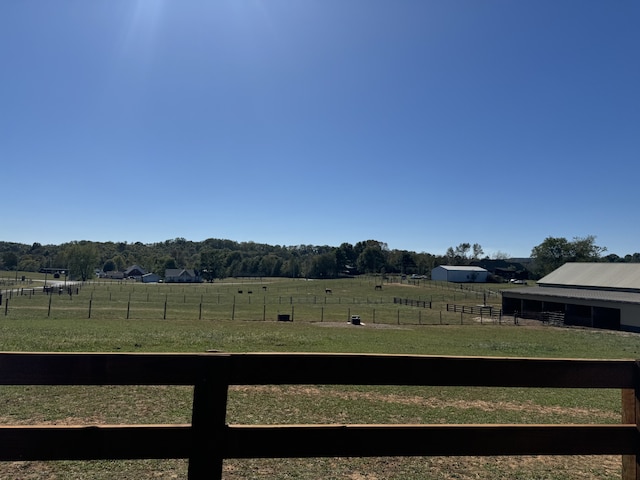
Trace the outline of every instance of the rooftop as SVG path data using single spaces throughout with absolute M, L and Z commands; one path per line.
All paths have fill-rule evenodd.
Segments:
M 538 281 L 538 285 L 542 287 L 575 287 L 640 292 L 640 263 L 567 263 L 552 272 Z

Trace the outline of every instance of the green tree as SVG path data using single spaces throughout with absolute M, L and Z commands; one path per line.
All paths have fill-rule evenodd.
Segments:
M 472 260 L 478 260 L 484 253 L 484 252 L 480 244 L 476 243 L 474 243 L 472 247 Z
M 201 253 L 200 258 L 200 268 L 203 279 L 210 282 L 213 282 L 215 278 L 222 278 L 224 275 L 224 262 L 223 253 L 218 250 L 208 250 Z
M 69 271 L 71 278 L 78 279 L 85 281 L 93 277 L 95 267 L 97 266 L 99 259 L 97 248 L 92 242 L 85 241 L 75 242 L 65 245 L 63 252 Z
M 19 260 L 17 255 L 13 252 L 4 252 L 2 257 L 3 257 L 4 268 L 8 270 L 15 270 L 17 267 Z
M 300 277 L 301 273 L 301 267 L 299 259 L 297 256 L 295 256 L 285 261 L 282 267 L 281 271 L 284 276 L 292 278 L 296 278 Z
M 385 267 L 386 259 L 382 249 L 378 246 L 371 245 L 364 248 L 364 249 L 357 259 L 357 267 L 359 271 L 367 273 L 379 273 Z
M 338 271 L 345 271 L 347 266 L 355 268 L 357 260 L 358 255 L 355 250 L 353 246 L 349 243 L 344 242 L 335 251 L 337 265 Z
M 37 272 L 40 268 L 40 263 L 37 258 L 35 258 L 31 255 L 22 255 L 18 264 L 18 270 L 24 271 Z
M 122 272 L 122 271 L 126 270 L 127 266 L 127 262 L 123 255 L 122 254 L 118 254 L 113 257 L 112 260 L 113 261 L 115 266 L 114 270 Z
M 102 269 L 104 272 L 108 272 L 116 270 L 116 263 L 111 259 L 105 262 Z
M 335 253 L 331 252 L 327 252 L 313 257 L 309 271 L 307 275 L 311 278 L 333 278 L 337 277 L 337 265 Z
M 176 264 L 176 260 L 172 257 L 168 256 L 165 256 L 157 260 L 155 271 L 159 276 L 164 277 L 167 269 L 174 269 L 178 268 Z
M 544 276 L 568 262 L 590 262 L 599 261 L 602 253 L 606 251 L 606 247 L 602 247 L 595 245 L 595 236 L 590 235 L 583 238 L 575 236 L 573 241 L 569 241 L 563 237 L 548 237 L 539 245 L 532 249 L 531 256 L 535 263 L 534 272 L 540 276 Z
M 259 275 L 264 276 L 269 276 L 276 277 L 281 275 L 282 261 L 277 255 L 269 254 L 262 257 L 259 262 L 258 267 L 258 271 Z

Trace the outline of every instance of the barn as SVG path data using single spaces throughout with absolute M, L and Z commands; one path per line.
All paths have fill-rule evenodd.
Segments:
M 502 306 L 504 314 L 516 314 L 523 318 L 533 318 L 551 321 L 567 325 L 640 332 L 640 263 L 583 263 L 577 262 L 565 264 L 538 281 L 536 286 L 512 289 L 502 291 Z
M 460 283 L 465 283 L 474 282 L 481 283 L 486 282 L 489 272 L 483 268 L 475 266 L 463 266 L 441 265 L 431 270 L 431 279 L 435 281 L 444 281 Z

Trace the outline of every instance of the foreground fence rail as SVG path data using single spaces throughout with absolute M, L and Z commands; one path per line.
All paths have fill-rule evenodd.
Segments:
M 640 379 L 638 363 L 632 360 L 592 360 L 341 354 L 281 354 L 277 353 L 237 354 L 136 354 L 0 353 L 0 385 L 194 385 L 192 424 L 154 425 L 0 426 L 0 461 L 184 458 L 189 460 L 189 479 L 221 479 L 223 459 L 347 456 L 522 455 L 623 455 L 623 480 L 640 479 L 638 414 L 640 410 Z M 561 388 L 612 388 L 622 390 L 621 424 L 498 425 L 228 425 L 225 420 L 229 385 L 282 385 L 286 384 L 475 386 Z

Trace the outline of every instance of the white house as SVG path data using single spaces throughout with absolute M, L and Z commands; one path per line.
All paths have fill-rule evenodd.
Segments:
M 462 283 L 486 283 L 489 272 L 485 269 L 475 266 L 463 266 L 441 265 L 431 270 L 431 279 L 435 281 L 444 281 Z
M 192 269 L 166 269 L 165 274 L 165 282 L 170 283 L 198 283 L 203 282 L 198 272 Z

